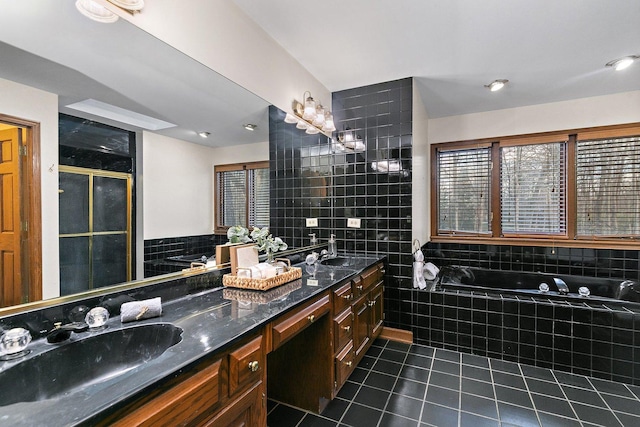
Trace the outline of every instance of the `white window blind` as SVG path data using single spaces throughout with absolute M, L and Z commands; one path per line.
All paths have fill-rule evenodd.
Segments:
M 482 148 L 466 149 L 438 152 L 438 225 L 439 233 L 445 234 L 458 232 L 469 233 L 488 233 L 490 229 L 490 158 L 490 147 Z
M 249 188 L 251 196 L 249 199 L 249 224 L 260 228 L 269 226 L 269 206 L 270 202 L 269 183 L 269 169 L 253 169 L 249 171 Z
M 500 148 L 501 158 L 500 171 L 501 221 L 503 233 L 547 234 L 566 233 L 566 208 L 565 204 L 566 196 L 566 164 L 565 143 L 543 143 L 545 144 L 519 145 Z
M 577 141 L 576 153 L 577 161 L 576 169 L 577 191 L 577 234 L 583 236 L 640 236 L 640 136 L 624 138 Z
M 217 196 L 216 223 L 216 229 L 222 229 L 237 225 L 249 227 L 253 226 L 264 227 L 269 225 L 269 168 L 253 168 L 240 164 L 229 166 L 233 169 L 237 166 L 236 170 L 225 170 L 216 172 L 216 192 Z

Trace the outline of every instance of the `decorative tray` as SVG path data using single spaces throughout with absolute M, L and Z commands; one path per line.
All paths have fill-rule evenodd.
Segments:
M 264 304 L 286 297 L 290 293 L 295 290 L 301 288 L 302 284 L 302 279 L 298 279 L 267 291 L 260 291 L 241 289 L 233 289 L 231 288 L 223 289 L 223 296 L 225 299 L 251 303 Z
M 288 270 L 281 273 L 273 277 L 265 279 L 249 277 L 239 277 L 233 274 L 227 274 L 223 275 L 223 285 L 229 287 L 254 290 L 263 291 L 276 287 L 300 278 L 302 277 L 302 269 L 298 267 L 289 267 Z

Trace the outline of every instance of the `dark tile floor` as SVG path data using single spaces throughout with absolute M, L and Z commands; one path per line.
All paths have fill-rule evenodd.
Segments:
M 268 401 L 268 427 L 375 427 L 470 426 L 474 427 L 495 426 L 589 427 L 598 426 L 640 426 L 640 387 L 628 385 L 525 365 L 418 345 L 410 345 L 377 339 L 337 396 L 319 416 L 280 403 Z

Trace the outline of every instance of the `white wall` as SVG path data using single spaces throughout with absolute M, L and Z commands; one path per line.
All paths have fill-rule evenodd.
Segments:
M 631 91 L 612 95 L 584 98 L 567 101 L 507 109 L 440 118 L 429 120 L 428 139 L 430 143 L 457 141 L 560 130 L 564 130 L 609 125 L 640 122 L 640 91 Z
M 143 136 L 143 157 L 142 174 L 138 177 L 143 201 L 143 218 L 144 240 L 150 239 L 208 234 L 213 233 L 214 221 L 213 204 L 214 190 L 214 165 L 232 163 L 268 160 L 268 142 L 220 148 L 211 148 L 144 131 Z
M 58 204 L 58 106 L 57 95 L 0 78 L 0 113 L 40 123 L 41 137 L 41 175 L 42 233 L 42 250 L 43 298 L 51 298 L 59 295 L 59 249 L 58 242 L 59 228 L 58 217 L 59 213 Z
M 230 0 L 192 0 L 185 2 L 170 0 L 153 0 L 146 3 L 142 12 L 133 16 L 128 16 L 124 13 L 118 13 L 124 18 L 168 44 L 174 47 L 283 110 L 290 111 L 293 99 L 301 100 L 304 91 L 309 90 L 315 98 L 327 105 L 331 103 L 331 94 L 324 86 Z
M 421 244 L 426 243 L 429 239 L 429 223 L 425 222 L 424 218 L 428 218 L 430 195 L 429 164 L 429 152 L 428 135 L 429 121 L 427 113 L 421 98 L 420 92 L 414 79 L 413 84 L 412 139 L 412 239 L 418 239 Z

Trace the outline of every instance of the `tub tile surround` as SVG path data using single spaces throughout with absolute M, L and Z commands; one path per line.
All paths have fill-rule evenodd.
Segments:
M 481 426 L 577 426 L 635 426 L 640 424 L 640 387 L 537 367 L 416 344 L 410 345 L 379 339 L 374 343 L 334 401 L 319 415 L 306 412 L 272 401 L 268 405 L 268 424 L 275 426 L 367 427 L 372 426 Z
M 397 298 L 388 302 L 387 309 L 397 311 L 405 328 L 410 325 L 417 343 L 568 372 L 632 384 L 640 383 L 640 306 L 621 302 L 584 302 L 507 294 L 460 291 L 446 291 L 428 292 L 411 289 L 394 289 Z M 581 275 L 593 268 L 602 277 L 638 280 L 638 271 L 627 268 L 637 262 L 639 251 L 626 251 L 557 248 L 538 248 L 515 246 L 491 246 L 429 243 L 423 247 L 426 259 L 438 265 L 461 265 L 497 269 L 512 269 L 522 271 L 542 271 L 547 273 Z
M 186 267 L 184 265 L 170 262 L 167 258 L 177 256 L 199 254 L 207 254 L 210 256 L 215 254 L 216 246 L 227 243 L 227 237 L 223 235 L 207 234 L 208 235 L 186 236 L 152 239 L 144 240 L 144 273 L 145 277 L 149 277 L 173 272 L 177 272 Z

